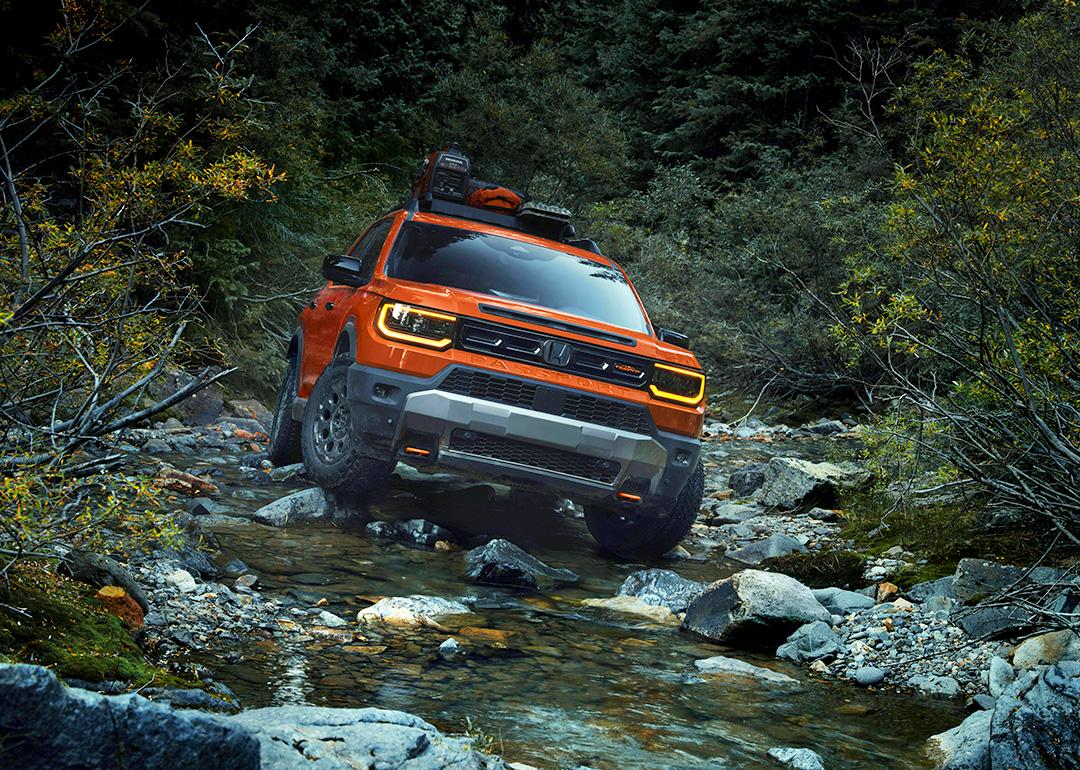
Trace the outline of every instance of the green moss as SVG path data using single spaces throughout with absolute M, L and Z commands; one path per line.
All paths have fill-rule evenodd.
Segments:
M 948 562 L 946 563 L 930 563 L 923 565 L 910 565 L 901 569 L 893 576 L 892 581 L 901 588 L 905 590 L 919 583 L 935 580 L 948 575 L 952 575 L 955 571 L 955 563 Z
M 61 677 L 91 681 L 120 680 L 139 685 L 151 681 L 165 685 L 188 685 L 147 662 L 129 632 L 119 619 L 105 612 L 94 596 L 95 591 L 91 587 L 54 574 L 41 565 L 30 565 L 19 569 L 6 583 L 0 583 L 0 603 L 24 611 L 29 617 L 6 607 L 0 607 L 0 655 L 12 661 L 39 664 L 53 669 Z
M 793 553 L 784 556 L 766 560 L 764 564 L 768 569 L 791 576 L 811 588 L 840 587 L 859 587 L 863 586 L 864 557 L 852 551 L 836 551 Z

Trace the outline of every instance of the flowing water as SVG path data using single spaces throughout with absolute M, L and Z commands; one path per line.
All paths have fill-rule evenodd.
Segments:
M 775 768 L 765 752 L 775 746 L 811 747 L 823 755 L 829 768 L 926 768 L 921 748 L 927 736 L 957 724 L 964 717 L 956 704 L 872 692 L 843 684 L 809 679 L 803 671 L 767 656 L 730 650 L 667 627 L 579 604 L 586 597 L 610 597 L 630 571 L 650 566 L 670 567 L 689 579 L 712 581 L 734 570 L 721 559 L 630 564 L 597 553 L 582 520 L 554 512 L 525 513 L 487 487 L 466 488 L 443 481 L 400 480 L 369 510 L 376 518 L 424 518 L 449 527 L 465 538 L 481 534 L 506 537 L 553 566 L 570 568 L 581 576 L 580 584 L 537 596 L 470 584 L 463 579 L 463 554 L 422 549 L 373 538 L 360 524 L 276 529 L 254 524 L 225 524 L 214 529 L 223 547 L 222 560 L 240 558 L 260 576 L 260 591 L 308 607 L 326 598 L 329 610 L 348 620 L 380 596 L 420 594 L 465 600 L 476 612 L 451 626 L 455 637 L 469 643 L 470 655 L 460 663 L 441 661 L 436 650 L 448 634 L 433 628 L 407 630 L 368 626 L 357 629 L 364 638 L 343 643 L 316 636 L 280 633 L 252 637 L 233 649 L 208 651 L 199 660 L 236 691 L 245 706 L 304 704 L 347 707 L 376 706 L 414 712 L 449 732 L 469 732 L 491 741 L 490 750 L 544 768 Z M 694 676 L 694 660 L 719 654 L 736 656 L 799 678 L 799 686 Z M 223 502 L 250 510 L 291 490 L 279 484 L 251 486 L 226 466 L 219 466 Z M 735 463 L 774 452 L 780 447 L 739 442 L 712 449 L 712 460 Z M 213 457 L 201 459 L 195 469 L 214 463 Z

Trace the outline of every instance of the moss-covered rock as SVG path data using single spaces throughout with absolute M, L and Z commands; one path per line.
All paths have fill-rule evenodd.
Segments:
M 864 557 L 852 551 L 836 550 L 821 552 L 793 553 L 767 560 L 761 565 L 770 570 L 791 576 L 810 588 L 840 587 L 845 588 L 860 587 L 867 582 L 863 579 L 864 565 Z

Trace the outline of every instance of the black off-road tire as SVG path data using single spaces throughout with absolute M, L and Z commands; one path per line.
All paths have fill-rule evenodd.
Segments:
M 290 465 L 302 461 L 301 434 L 301 423 L 292 419 L 291 408 L 297 391 L 298 365 L 295 357 L 290 357 L 278 392 L 268 443 L 268 459 L 276 466 Z
M 307 477 L 326 490 L 346 495 L 366 498 L 379 491 L 385 486 L 396 463 L 391 459 L 378 459 L 362 455 L 363 439 L 356 431 L 356 421 L 350 404 L 346 397 L 348 361 L 336 361 L 327 366 L 316 382 L 306 406 L 302 427 L 301 440 Z
M 663 518 L 637 517 L 619 510 L 590 506 L 585 506 L 585 520 L 591 534 L 601 548 L 623 558 L 660 556 L 672 550 L 688 533 L 695 520 L 701 505 L 704 489 L 704 467 L 699 463 L 690 476 L 668 515 Z

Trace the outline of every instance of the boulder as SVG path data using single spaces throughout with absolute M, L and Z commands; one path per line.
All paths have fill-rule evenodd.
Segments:
M 764 473 L 765 463 L 752 463 L 735 470 L 730 475 L 728 481 L 728 487 L 734 491 L 736 496 L 742 498 L 749 496 L 763 485 L 765 478 Z
M 274 501 L 256 510 L 252 517 L 257 522 L 273 526 L 282 527 L 293 524 L 328 519 L 334 516 L 335 506 L 322 489 L 315 487 L 296 492 Z
M 954 598 L 952 591 L 954 576 L 949 575 L 936 580 L 921 582 L 904 591 L 903 595 L 910 600 L 921 603 L 931 598 L 942 597 Z
M 830 587 L 819 589 L 814 589 L 812 592 L 816 600 L 824 606 L 830 613 L 845 616 L 854 612 L 874 606 L 876 600 L 864 594 L 835 587 Z
M 979 605 L 971 607 L 957 606 L 950 611 L 950 619 L 971 637 L 977 639 L 995 639 L 1015 637 L 1032 628 L 1035 618 L 1032 613 L 1017 606 L 985 606 Z
M 1067 661 L 1020 677 L 1002 693 L 992 714 L 989 745 L 991 770 L 1005 770 L 1009 768 L 1024 768 L 1028 770 L 1077 770 L 1080 766 L 1080 661 Z
M 1012 666 L 1002 658 L 996 656 L 991 658 L 987 674 L 987 687 L 990 695 L 996 698 L 1000 696 L 1016 678 L 1016 674 Z
M 268 431 L 273 421 L 273 413 L 257 399 L 228 399 L 224 401 L 224 409 L 231 417 L 246 418 L 256 420 L 262 427 L 264 432 Z
M 82 770 L 86 768 L 139 768 L 143 770 L 201 770 L 214 767 L 227 767 L 233 770 L 259 770 L 260 748 L 258 739 L 241 725 L 195 711 L 176 711 L 137 695 L 106 696 L 61 685 L 50 670 L 30 665 L 0 665 L 0 735 L 4 736 L 2 755 L 4 767 L 48 768 L 52 770 Z
M 411 519 L 403 521 L 378 521 L 369 523 L 366 528 L 371 533 L 379 537 L 430 547 L 434 547 L 437 541 L 456 542 L 456 537 L 450 530 L 423 519 Z
M 929 738 L 926 745 L 926 753 L 938 770 L 989 770 L 988 744 L 991 726 L 992 712 L 984 710 L 971 714 L 958 726 Z
M 888 673 L 886 669 L 870 666 L 862 666 L 855 670 L 852 677 L 856 683 L 862 686 L 875 686 L 883 682 Z
M 800 664 L 809 663 L 819 659 L 835 657 L 846 649 L 840 638 L 826 622 L 814 621 L 798 628 L 776 652 L 778 657 Z
M 698 597 L 705 589 L 705 584 L 685 579 L 671 570 L 659 569 L 647 569 L 630 574 L 617 591 L 615 595 L 634 597 L 648 604 L 662 606 L 674 613 L 685 611 L 692 601 Z
M 474 582 L 535 591 L 558 584 L 576 583 L 580 578 L 570 570 L 553 568 L 506 540 L 496 539 L 468 552 L 466 556 L 466 576 Z
M 198 585 L 193 576 L 185 570 L 181 569 L 168 573 L 165 577 L 166 584 L 173 586 L 182 593 L 191 593 L 197 590 Z
M 832 420 L 823 418 L 815 422 L 803 425 L 801 429 L 806 432 L 814 435 L 827 436 L 847 432 L 849 427 L 839 420 Z
M 738 549 L 730 550 L 725 553 L 725 558 L 739 561 L 743 563 L 756 565 L 767 559 L 780 557 L 795 552 L 806 552 L 807 548 L 798 540 L 792 537 L 778 533 L 774 533 L 765 539 L 751 543 Z
M 223 389 L 219 383 L 212 382 L 170 408 L 178 414 L 185 425 L 208 425 L 216 421 L 222 413 L 224 404 Z M 158 400 L 172 395 L 196 379 L 191 375 L 180 370 L 171 370 L 163 377 L 152 382 L 149 388 L 150 395 Z
M 390 597 L 382 599 L 371 606 L 359 611 L 356 620 L 361 623 L 382 623 L 410 627 L 429 625 L 437 625 L 436 620 L 443 617 L 470 613 L 468 607 L 454 600 L 418 595 L 398 597 Z
M 952 596 L 961 602 L 973 603 L 990 596 L 1015 584 L 1040 583 L 1051 583 L 1058 579 L 1060 574 L 1057 570 L 1045 567 L 1034 568 L 1025 578 L 1026 569 L 975 558 L 966 558 L 959 562 L 952 582 Z
M 60 573 L 97 588 L 107 585 L 113 585 L 123 588 L 129 596 L 137 602 L 144 614 L 150 611 L 150 606 L 143 590 L 130 572 L 115 560 L 110 557 L 78 549 L 73 549 L 63 556 L 57 568 Z
M 382 770 L 437 770 L 441 768 L 460 770 L 502 770 L 507 766 L 500 760 L 476 751 L 469 739 L 444 736 L 435 727 L 416 716 L 402 712 L 375 708 L 339 708 L 304 706 L 278 706 L 246 711 L 227 719 L 231 723 L 247 729 L 260 742 L 262 767 L 268 770 L 354 770 L 358 768 L 378 768 Z M 219 762 L 205 767 L 229 767 Z
M 865 472 L 849 469 L 830 463 L 815 463 L 795 458 L 772 458 L 764 469 L 764 482 L 761 489 L 761 503 L 767 507 L 789 510 L 814 506 L 835 507 L 839 490 L 854 488 L 864 482 L 867 476 Z
M 825 770 L 824 762 L 818 754 L 812 750 L 806 748 L 779 747 L 768 750 L 768 755 L 783 765 L 798 770 Z
M 791 577 L 781 574 L 748 569 L 709 585 L 704 592 L 689 605 L 682 627 L 714 641 L 735 642 L 752 642 L 762 646 L 785 639 L 799 626 L 814 621 L 830 622 L 832 614 L 815 599 L 810 589 Z
M 1080 635 L 1070 630 L 1059 630 L 1030 638 L 1022 642 L 1015 650 L 1013 656 L 1013 665 L 1018 669 L 1025 670 L 1044 665 L 1051 665 L 1064 661 L 1073 661 L 1080 660 Z
M 784 674 L 761 667 L 756 666 L 741 660 L 724 656 L 714 656 L 708 658 L 695 661 L 695 666 L 701 673 L 735 678 L 752 679 L 764 682 L 778 684 L 797 684 L 798 680 Z

